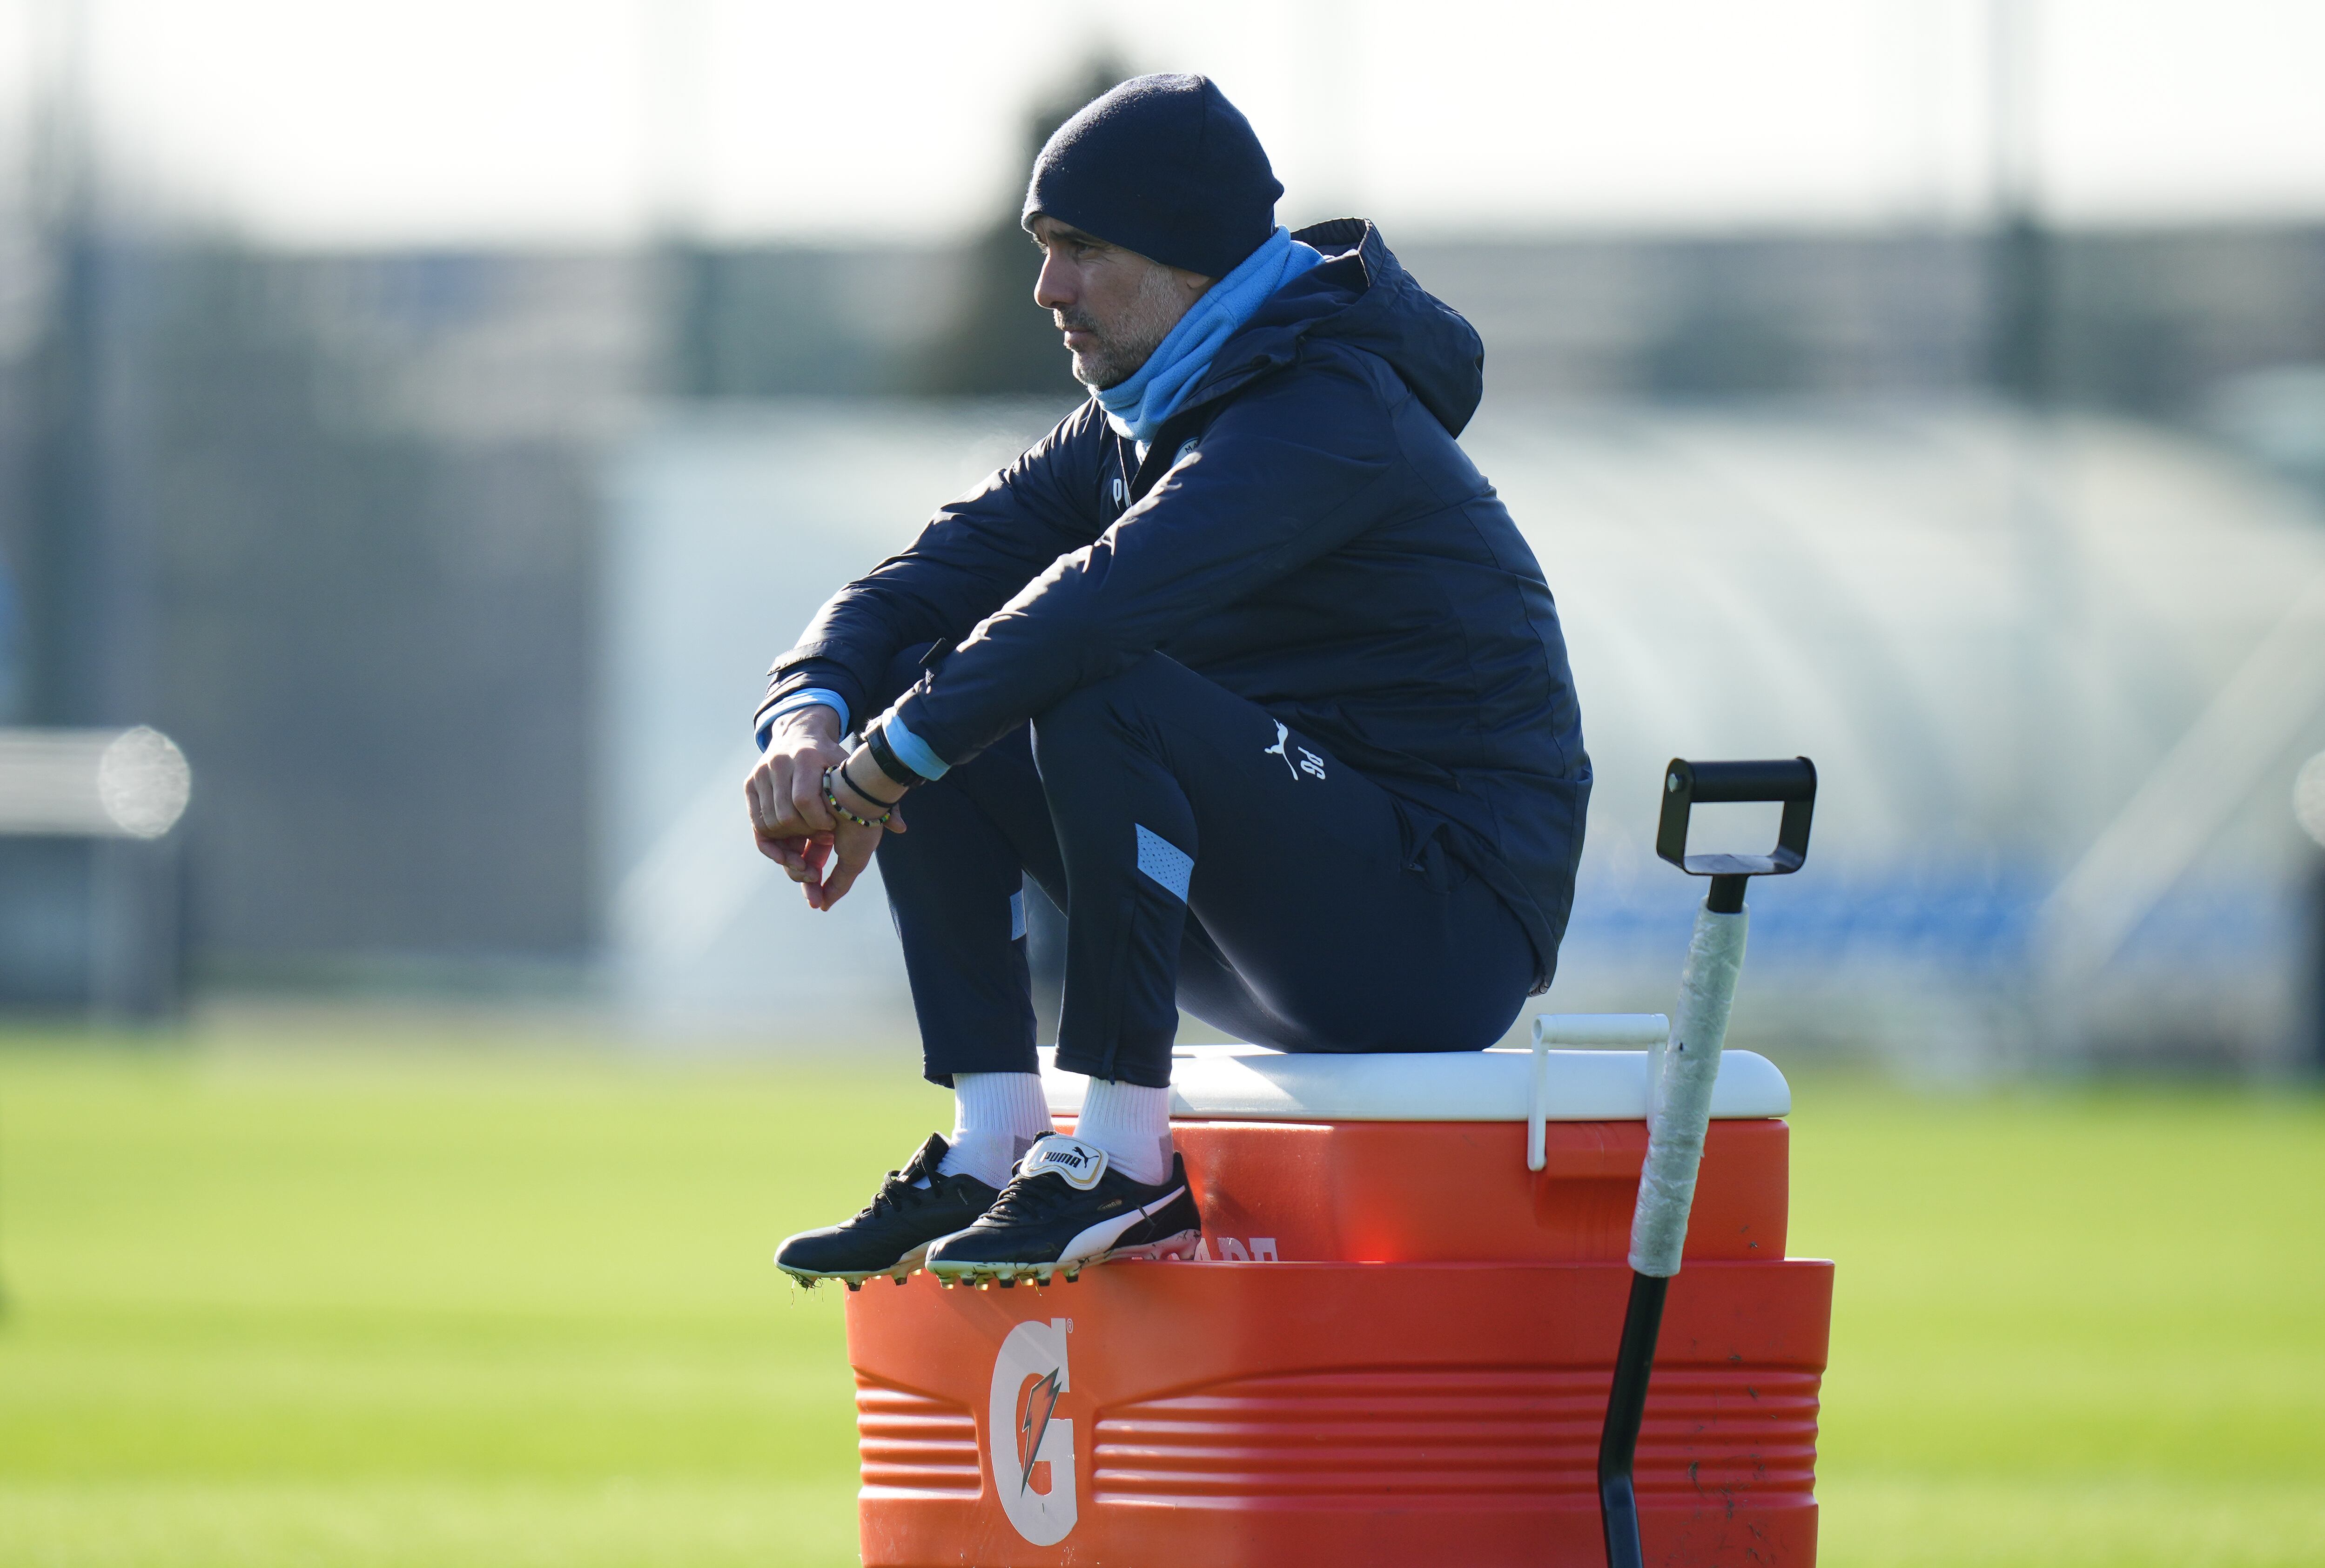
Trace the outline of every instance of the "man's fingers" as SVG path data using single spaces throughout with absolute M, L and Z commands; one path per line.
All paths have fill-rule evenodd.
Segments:
M 831 835 L 818 834 L 801 840 L 802 873 L 798 877 L 805 898 L 811 908 L 820 910 L 829 909 L 830 901 L 823 893 L 824 868 L 833 852 Z
M 794 758 L 771 756 L 755 767 L 746 783 L 754 830 L 761 835 L 775 838 L 797 838 L 810 831 L 812 825 L 802 821 L 793 805 L 792 782 L 798 769 Z
M 907 831 L 900 800 L 898 803 L 888 808 L 888 820 L 886 825 L 886 831 L 900 833 Z
M 771 836 L 779 834 L 783 817 L 774 784 L 767 765 L 756 766 L 746 778 L 746 790 L 747 806 L 753 826 L 758 833 Z
M 803 836 L 786 840 L 794 852 L 797 873 L 794 879 L 815 883 L 820 883 L 822 868 L 829 853 L 829 836 Z
M 852 886 L 862 867 L 850 867 L 843 862 L 837 865 L 820 888 L 820 903 L 819 907 L 828 910 L 833 906 Z
M 823 775 L 811 759 L 803 759 L 789 780 L 791 815 L 812 831 L 828 834 L 835 830 L 837 824 L 824 800 Z
M 840 838 L 836 844 L 833 868 L 821 886 L 822 908 L 828 909 L 847 893 L 870 862 L 879 840 L 879 833 L 858 830 Z
M 795 882 L 806 880 L 811 875 L 804 854 L 810 840 L 800 837 L 773 838 L 762 835 L 755 840 L 762 853 L 783 867 L 788 876 Z

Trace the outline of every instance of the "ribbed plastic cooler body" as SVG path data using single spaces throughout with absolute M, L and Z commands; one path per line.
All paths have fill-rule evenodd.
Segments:
M 858 1389 L 863 1562 L 889 1568 L 1269 1564 L 1269 1568 L 1601 1563 L 1595 1458 L 1630 1276 L 1624 1257 L 1646 1133 L 1643 1120 L 1552 1122 L 1543 1170 L 1527 1171 L 1523 1122 L 1181 1120 L 1173 1126 L 1205 1218 L 1205 1256 L 1191 1263 L 1106 1265 L 1047 1287 L 941 1289 L 924 1273 L 901 1286 L 876 1278 L 848 1301 L 848 1345 Z M 1784 1257 L 1788 1130 L 1771 1117 L 1712 1124 L 1682 1272 L 1672 1285 L 1636 1471 L 1648 1561 L 1678 1564 L 1809 1564 L 1815 1555 L 1813 1470 L 1819 1383 L 1826 1363 L 1832 1266 Z

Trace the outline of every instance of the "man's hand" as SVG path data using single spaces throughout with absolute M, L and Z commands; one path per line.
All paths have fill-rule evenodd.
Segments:
M 841 741 L 838 715 L 829 708 L 816 705 L 779 718 L 765 749 L 745 781 L 749 813 L 759 849 L 801 885 L 810 907 L 827 911 L 845 894 L 869 863 L 883 829 L 862 827 L 830 812 L 824 798 L 824 772 L 844 765 L 848 755 Z M 867 818 L 878 816 L 884 808 L 835 778 L 838 794 L 849 810 Z M 886 830 L 903 831 L 902 814 L 892 812 Z
M 904 832 L 905 825 L 900 803 L 883 802 L 866 795 L 848 782 L 850 777 L 869 777 L 878 774 L 877 765 L 861 747 L 833 776 L 834 792 L 842 807 L 857 816 L 873 820 L 868 827 L 839 815 L 832 838 L 832 865 L 822 885 L 806 889 L 811 906 L 828 911 L 845 895 L 869 864 L 885 832 Z

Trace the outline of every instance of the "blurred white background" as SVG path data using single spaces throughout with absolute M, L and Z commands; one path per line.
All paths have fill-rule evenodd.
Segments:
M 1424 9 L 1377 0 L 1187 1 L 1168 6 L 1003 0 L 970 6 L 908 0 L 878 8 L 714 0 L 18 0 L 6 9 L 5 68 L 20 85 L 76 52 L 107 153 L 123 179 L 185 209 L 275 243 L 319 246 L 624 240 L 677 217 L 717 236 L 929 238 L 960 235 L 987 221 L 996 195 L 1022 178 L 1016 111 L 1096 51 L 1113 51 L 1142 70 L 1198 70 L 1216 78 L 1261 130 L 1288 187 L 1291 216 L 1360 210 L 1406 233 L 1589 226 L 1675 227 L 1976 219 L 1992 199 L 1999 98 L 2048 211 L 2071 223 L 2325 212 L 2325 103 L 2313 77 L 2325 51 L 2325 9 L 2294 0 L 1795 0 L 1776 6 L 1679 0 L 1646 6 L 1443 0 Z

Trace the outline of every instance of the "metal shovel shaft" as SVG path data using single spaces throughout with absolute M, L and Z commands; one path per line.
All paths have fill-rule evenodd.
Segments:
M 1609 1568 L 1643 1568 L 1634 1475 L 1635 1452 L 1669 1278 L 1679 1271 L 1727 1025 L 1745 949 L 1749 915 L 1715 883 L 1713 895 L 1697 913 L 1669 1044 L 1650 1055 L 1649 1146 L 1642 1171 L 1629 1255 L 1634 1275 L 1602 1436 L 1598 1471 Z M 1733 903 L 1732 914 L 1717 906 Z

